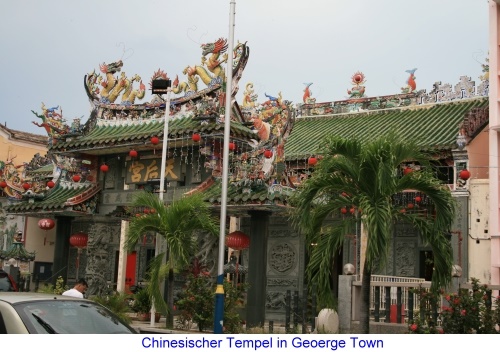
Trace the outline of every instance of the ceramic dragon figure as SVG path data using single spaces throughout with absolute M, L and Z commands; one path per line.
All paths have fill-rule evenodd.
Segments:
M 121 105 L 133 105 L 136 99 L 142 99 L 145 95 L 145 85 L 143 84 L 140 76 L 136 74 L 130 79 L 126 78 L 124 81 L 124 91 L 121 98 Z M 139 82 L 139 89 L 133 89 L 133 82 Z
M 123 63 L 120 59 L 119 61 L 113 63 L 107 64 L 104 63 L 100 65 L 100 69 L 103 74 L 105 74 L 106 78 L 104 81 L 100 76 L 98 79 L 102 87 L 100 91 L 101 97 L 101 101 L 107 103 L 111 102 L 110 97 L 113 98 L 116 94 L 115 100 L 117 96 L 115 87 L 118 83 L 118 79 L 114 75 L 115 73 L 120 72 L 123 65 Z M 122 79 L 122 87 L 125 85 Z M 120 86 L 120 91 L 123 90 Z M 123 79 L 123 74 L 121 78 Z

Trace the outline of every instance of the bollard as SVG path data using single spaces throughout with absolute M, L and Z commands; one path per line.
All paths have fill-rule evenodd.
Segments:
M 317 285 L 315 284 L 313 284 L 311 295 L 312 303 L 311 327 L 311 331 L 315 331 L 316 323 L 317 302 L 316 297 L 316 293 Z
M 298 327 L 299 307 L 299 295 L 297 289 L 295 292 L 294 290 L 293 303 L 293 319 L 294 333 L 297 333 Z
M 285 329 L 286 333 L 289 333 L 290 331 L 290 324 L 291 298 L 291 294 L 290 290 L 287 290 L 286 292 L 285 303 Z

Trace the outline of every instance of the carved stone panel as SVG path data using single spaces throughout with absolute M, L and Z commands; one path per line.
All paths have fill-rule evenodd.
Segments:
M 292 242 L 279 241 L 281 242 L 269 243 L 268 261 L 268 265 L 269 271 L 275 274 L 285 274 L 290 273 L 294 269 L 296 269 L 298 261 L 298 251 L 295 244 L 290 243 Z
M 395 245 L 395 276 L 414 277 L 416 273 L 416 246 L 417 248 L 416 241 L 397 241 Z

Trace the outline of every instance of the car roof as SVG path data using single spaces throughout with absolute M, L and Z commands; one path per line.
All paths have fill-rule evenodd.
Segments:
M 55 300 L 83 300 L 88 301 L 85 299 L 68 296 L 64 296 L 56 294 L 45 293 L 27 292 L 0 292 L 0 301 L 5 301 L 12 304 L 17 303 L 28 301 L 34 301 L 38 300 L 38 301 L 54 299 Z

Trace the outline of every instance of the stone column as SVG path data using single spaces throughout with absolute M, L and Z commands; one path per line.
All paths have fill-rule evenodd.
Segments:
M 247 282 L 249 286 L 247 297 L 247 327 L 263 327 L 265 320 L 266 289 L 267 277 L 267 246 L 269 230 L 269 220 L 271 213 L 266 211 L 260 211 L 254 210 L 249 212 L 251 218 L 249 234 L 250 238 L 249 257 Z
M 119 255 L 118 264 L 117 287 L 117 292 L 125 292 L 125 286 L 126 282 L 125 282 L 127 263 L 127 250 L 125 247 L 126 238 L 128 231 L 129 225 L 129 221 L 123 220 L 121 222 L 120 234 Z
M 53 267 L 52 272 L 54 276 L 51 280 L 51 283 L 55 285 L 57 277 L 61 276 L 67 280 L 68 269 L 67 264 L 68 266 L 69 248 L 70 248 L 69 239 L 71 235 L 72 225 L 72 217 L 62 216 L 56 218 L 57 223 L 56 226 L 56 236 L 54 250 L 54 256 Z

